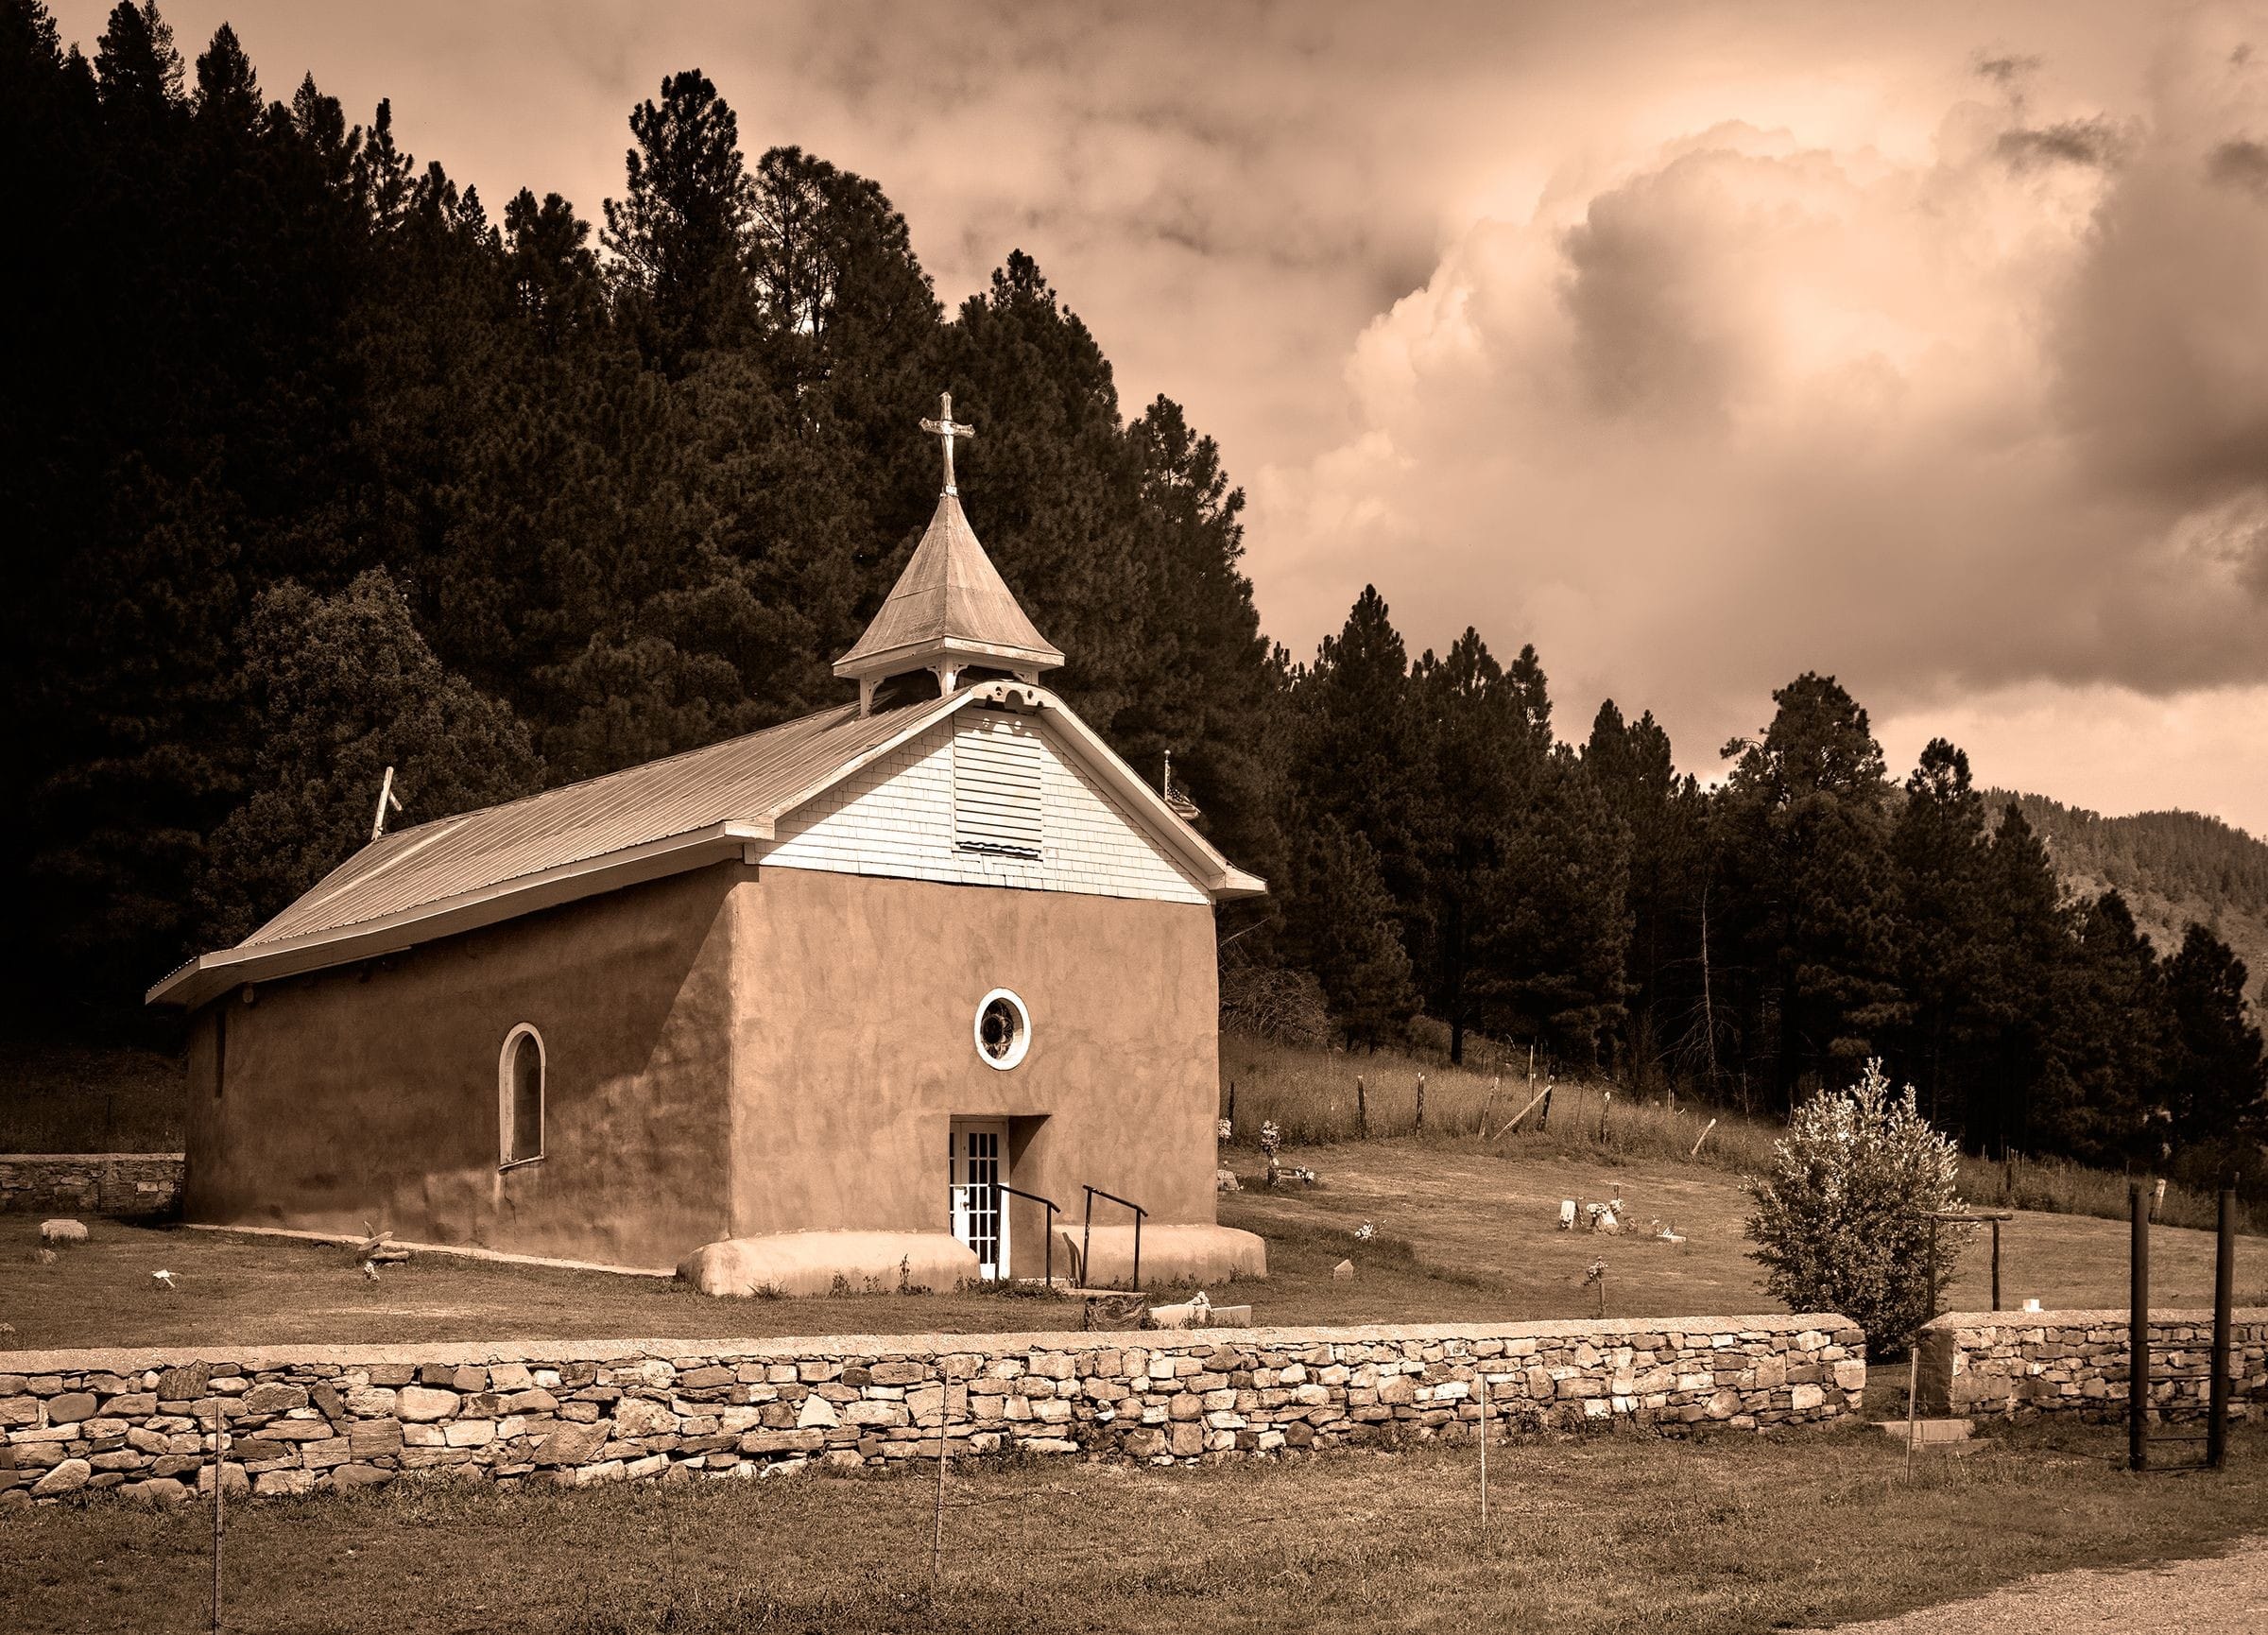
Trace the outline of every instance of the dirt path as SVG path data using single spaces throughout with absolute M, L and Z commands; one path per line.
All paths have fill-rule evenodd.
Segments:
M 2079 1569 L 2034 1576 L 1993 1592 L 1886 1620 L 1835 1626 L 1833 1635 L 2133 1635 L 2137 1632 L 2238 1632 L 2268 1629 L 2268 1537 L 2238 1540 L 2225 1555 L 2117 1569 Z

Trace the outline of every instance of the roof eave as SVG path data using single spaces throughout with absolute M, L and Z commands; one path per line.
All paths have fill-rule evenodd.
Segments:
M 991 643 L 971 638 L 949 635 L 923 639 L 861 654 L 855 647 L 833 665 L 833 674 L 841 679 L 859 679 L 899 667 L 919 667 L 913 662 L 934 656 L 998 660 L 1005 667 L 1031 669 L 1062 668 L 1064 656 L 1053 647 L 1036 648 L 1014 644 Z
M 769 820 L 725 822 L 579 860 L 365 921 L 262 944 L 245 944 L 204 955 L 179 968 L 146 991 L 145 1003 L 196 1008 L 237 985 L 311 972 L 405 950 L 422 942 L 494 924 L 518 916 L 725 860 L 741 853 L 747 843 L 771 840 L 774 831 Z
M 1183 866 L 1216 903 L 1266 894 L 1265 881 L 1235 868 L 1202 834 L 1172 809 L 1161 796 L 1062 701 L 1043 690 L 1037 690 L 1043 708 L 1057 714 L 1088 763 L 1118 795 L 1146 816 L 1154 832 L 1178 853 Z

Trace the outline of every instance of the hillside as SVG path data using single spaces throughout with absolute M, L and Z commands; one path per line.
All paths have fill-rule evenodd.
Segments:
M 1995 810 L 2012 799 L 2043 839 L 2068 889 L 2091 895 L 2112 887 L 2123 893 L 2139 923 L 2163 954 L 2174 952 L 2191 921 L 2201 922 L 2225 941 L 2247 965 L 2254 1004 L 2268 1007 L 2268 843 L 2212 817 L 2182 811 L 2156 811 L 2111 818 L 2039 796 L 1994 790 L 1986 798 Z

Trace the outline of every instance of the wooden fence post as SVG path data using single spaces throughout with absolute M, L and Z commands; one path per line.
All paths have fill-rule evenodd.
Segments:
M 1366 1140 L 1367 1134 L 1366 1097 L 1366 1089 L 1364 1076 L 1357 1075 L 1357 1099 L 1358 1139 Z
M 1415 1129 L 1421 1134 L 1425 1122 L 1425 1097 L 1426 1075 L 1421 1072 L 1417 1076 L 1416 1093 Z

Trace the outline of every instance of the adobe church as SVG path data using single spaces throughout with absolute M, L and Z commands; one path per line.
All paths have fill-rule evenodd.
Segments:
M 950 397 L 939 421 L 945 487 L 924 536 L 872 624 L 833 670 L 857 685 L 857 700 L 729 742 L 379 836 L 242 943 L 182 966 L 147 996 L 192 1012 L 184 1210 L 191 1221 L 358 1234 L 369 1221 L 405 1240 L 646 1269 L 676 1268 L 712 1294 L 811 1293 L 1040 1275 L 1051 1257 L 1043 1198 L 1058 1203 L 1053 1269 L 1096 1282 L 1130 1280 L 1132 1212 L 1098 1197 L 1088 1266 L 1076 1266 L 1088 1186 L 1142 1206 L 1144 1282 L 1264 1273 L 1263 1240 L 1215 1224 L 1216 903 L 1263 893 L 1040 681 L 1064 659 L 1036 629 L 979 544 L 956 499 Z

